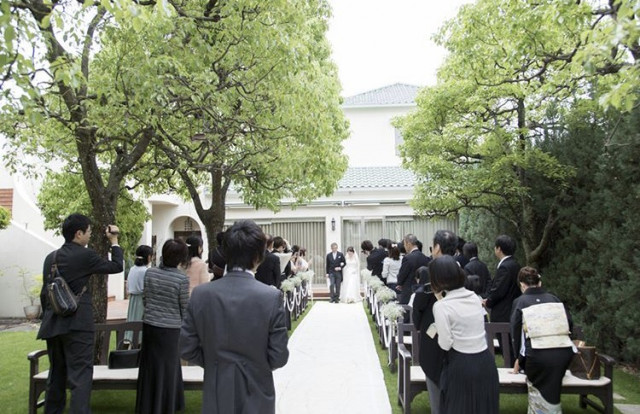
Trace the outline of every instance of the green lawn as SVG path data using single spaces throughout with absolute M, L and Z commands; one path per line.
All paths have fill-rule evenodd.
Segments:
M 1 380 L 0 385 L 0 412 L 4 414 L 23 414 L 27 412 L 28 406 L 29 364 L 26 355 L 33 350 L 46 349 L 45 341 L 36 340 L 36 331 L 29 332 L 0 332 L 0 376 Z M 118 391 L 100 390 L 92 392 L 92 411 L 97 414 L 115 414 L 132 413 L 134 408 L 136 395 L 135 391 Z M 185 391 L 186 407 L 184 412 L 190 414 L 199 414 L 201 410 L 201 391 Z M 291 334 L 311 308 L 311 302 L 306 311 L 299 320 L 293 322 Z M 48 365 L 47 357 L 40 359 L 44 363 L 40 370 L 47 369 Z
M 397 397 L 397 373 L 392 373 L 388 367 L 388 351 L 381 347 L 377 330 L 365 302 L 364 307 L 369 319 L 371 332 L 382 368 L 393 414 L 401 414 L 402 410 Z M 640 377 L 631 374 L 619 369 L 614 369 L 614 392 L 624 397 L 624 401 L 613 401 L 625 404 L 640 404 Z M 500 395 L 500 414 L 521 414 L 527 412 L 527 395 Z M 591 408 L 584 410 L 578 406 L 578 395 L 562 395 L 562 402 L 563 414 L 584 414 L 597 413 Z M 430 412 L 428 393 L 425 391 L 416 396 L 411 405 L 411 413 L 425 414 Z M 616 408 L 614 413 L 621 413 Z

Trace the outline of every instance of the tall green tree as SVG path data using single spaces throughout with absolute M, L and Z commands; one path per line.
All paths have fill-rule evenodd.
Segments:
M 145 7 L 129 1 L 99 2 L 79 2 L 68 0 L 7 0 L 0 4 L 0 30 L 4 39 L 0 47 L 0 72 L 1 88 L 0 132 L 6 135 L 13 149 L 5 154 L 8 165 L 13 168 L 28 167 L 35 157 L 49 165 L 69 165 L 80 173 L 90 203 L 89 212 L 96 229 L 103 229 L 107 224 L 117 222 L 118 201 L 128 176 L 146 152 L 154 134 L 150 118 L 154 107 L 148 98 L 153 87 L 143 79 L 157 80 L 148 72 L 139 72 L 136 84 L 126 75 L 132 68 L 119 65 L 117 60 L 110 62 L 120 70 L 110 79 L 97 75 L 95 59 L 100 50 L 103 33 L 121 26 L 132 25 L 159 30 L 168 15 L 162 7 Z M 106 277 L 91 280 L 95 317 L 97 321 L 105 321 L 107 308 Z M 103 231 L 95 231 L 91 245 L 101 254 L 107 255 L 108 243 Z M 142 70 L 149 59 L 140 43 L 132 43 L 127 46 L 137 51 Z M 113 99 L 113 85 L 127 83 L 127 99 Z M 121 39 L 124 46 L 128 39 Z
M 636 364 L 640 363 L 640 343 L 637 339 L 640 334 L 640 316 L 635 307 L 626 305 L 640 300 L 640 280 L 636 274 L 640 261 L 640 242 L 638 238 L 640 214 L 634 206 L 638 203 L 640 172 L 637 161 L 640 154 L 640 113 L 637 109 L 625 115 L 610 110 L 605 112 L 591 102 L 581 101 L 566 118 L 567 130 L 562 140 L 547 142 L 547 149 L 562 161 L 575 166 L 576 174 L 570 184 L 571 203 L 564 203 L 558 212 L 560 220 L 547 265 L 543 271 L 545 284 L 568 304 L 576 320 L 582 325 L 589 340 L 605 352 L 619 360 Z
M 626 42 L 611 36 L 610 29 L 620 23 L 614 19 L 623 11 L 629 20 L 626 7 L 632 2 L 611 2 L 601 5 L 585 2 L 479 0 L 474 4 L 462 7 L 457 17 L 447 23 L 435 39 L 449 51 L 449 56 L 439 71 L 437 85 L 423 90 L 417 98 L 418 110 L 397 121 L 405 138 L 403 153 L 404 163 L 422 178 L 417 188 L 414 205 L 422 213 L 443 215 L 454 214 L 465 208 L 482 209 L 512 225 L 523 248 L 527 263 L 535 266 L 541 262 L 558 220 L 557 210 L 575 170 L 543 150 L 539 144 L 559 133 L 559 121 L 576 100 L 598 89 L 605 98 L 602 103 L 623 105 L 622 99 L 613 92 L 612 86 L 623 80 L 637 86 L 630 78 L 636 65 L 634 59 L 627 59 L 623 51 L 635 33 L 627 26 Z M 543 208 L 531 197 L 530 186 L 542 179 L 553 192 Z M 597 47 L 608 52 L 594 52 Z
M 182 16 L 175 20 L 171 40 L 163 45 L 173 51 L 173 60 L 166 70 L 161 106 L 171 108 L 172 112 L 158 121 L 155 160 L 169 186 L 191 199 L 206 229 L 210 249 L 215 248 L 215 234 L 224 226 L 226 193 L 232 188 L 239 192 L 247 204 L 278 210 L 282 199 L 287 198 L 299 203 L 332 193 L 346 168 L 346 158 L 342 153 L 341 143 L 348 135 L 346 122 L 340 107 L 339 86 L 336 68 L 330 60 L 330 49 L 325 37 L 329 9 L 326 0 L 261 2 L 251 1 L 215 1 L 209 13 L 214 19 L 193 19 Z M 207 57 L 199 60 L 190 59 L 191 53 Z M 186 15 L 198 14 L 198 10 L 189 10 Z

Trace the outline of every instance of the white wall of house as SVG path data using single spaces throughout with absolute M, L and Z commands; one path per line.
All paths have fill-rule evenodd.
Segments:
M 344 149 L 349 158 L 349 167 L 376 166 L 401 166 L 401 159 L 396 153 L 396 130 L 391 124 L 393 117 L 405 114 L 416 106 L 398 105 L 396 106 L 382 106 L 344 107 L 343 111 L 350 123 L 350 136 L 343 144 Z

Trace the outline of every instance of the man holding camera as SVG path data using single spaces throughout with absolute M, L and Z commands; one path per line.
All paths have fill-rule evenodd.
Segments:
M 43 288 L 41 292 L 41 302 L 44 310 L 41 326 L 36 338 L 46 340 L 50 367 L 45 399 L 45 414 L 63 413 L 66 403 L 66 386 L 69 385 L 71 395 L 69 412 L 74 414 L 91 413 L 90 403 L 93 369 L 94 327 L 91 292 L 85 291 L 91 275 L 118 273 L 123 271 L 123 251 L 117 244 L 119 231 L 115 225 L 110 225 L 105 231 L 112 248 L 111 260 L 107 260 L 91 249 L 87 248 L 92 232 L 90 218 L 80 214 L 72 214 L 65 219 L 62 228 L 62 233 L 65 239 L 63 246 L 46 257 L 43 268 Z M 46 289 L 54 258 L 60 274 L 66 281 L 74 294 L 80 294 L 77 312 L 68 316 L 56 315 L 47 300 Z

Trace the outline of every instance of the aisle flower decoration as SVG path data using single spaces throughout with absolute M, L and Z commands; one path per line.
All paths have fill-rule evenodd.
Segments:
M 373 290 L 377 292 L 378 289 L 382 287 L 385 287 L 384 283 L 378 278 L 376 276 L 369 281 L 369 285 Z
M 284 292 L 287 293 L 295 290 L 295 285 L 293 280 L 289 279 L 286 279 L 282 281 L 280 289 Z
M 372 272 L 369 270 L 365 268 L 366 269 L 362 269 L 360 273 L 362 279 L 364 283 L 369 284 L 372 279 Z
M 312 281 L 315 274 L 314 275 L 314 271 L 310 270 L 307 271 L 298 273 L 297 276 L 304 282 L 308 282 L 308 283 Z
M 396 292 L 389 288 L 385 286 L 383 286 L 383 287 L 376 291 L 376 298 L 378 302 L 382 303 L 387 304 L 388 302 L 395 301 L 397 297 Z
M 293 283 L 295 287 L 297 287 L 301 286 L 302 282 L 302 281 L 301 277 L 300 277 L 296 275 L 296 276 L 291 277 L 287 280 L 291 280 Z
M 381 312 L 384 317 L 388 320 L 396 322 L 401 316 L 402 318 L 406 310 L 396 302 L 389 302 L 381 306 Z

